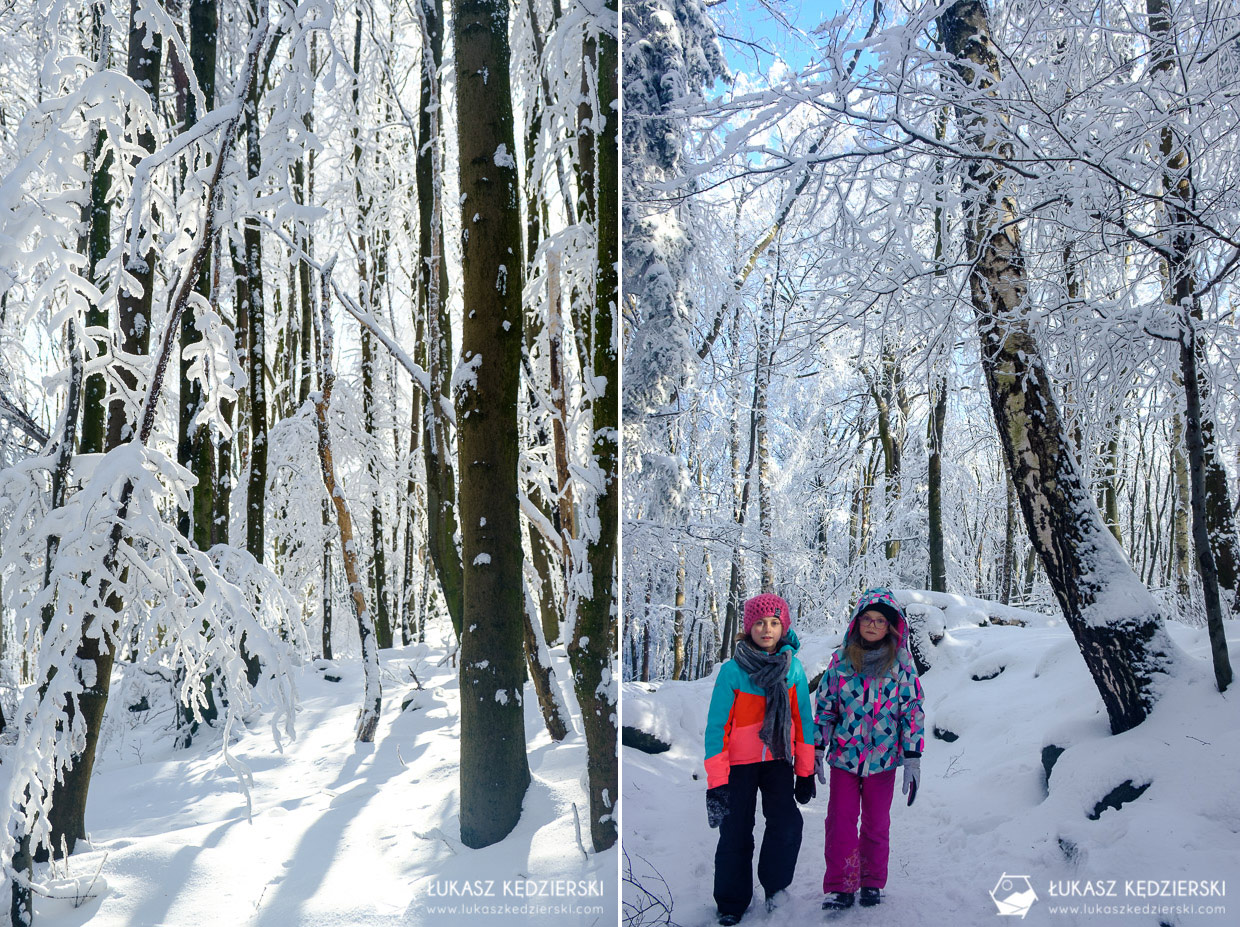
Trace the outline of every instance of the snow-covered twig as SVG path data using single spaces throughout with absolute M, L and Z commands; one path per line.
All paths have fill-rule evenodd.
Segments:
M 574 801 L 572 805 L 574 820 L 576 841 L 579 848 L 583 855 L 583 858 L 588 861 L 589 855 L 586 850 L 582 838 L 580 817 L 577 805 Z

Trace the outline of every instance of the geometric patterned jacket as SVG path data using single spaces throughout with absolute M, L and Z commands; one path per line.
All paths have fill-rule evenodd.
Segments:
M 907 647 L 908 624 L 903 611 L 886 588 L 866 590 L 860 598 L 850 620 L 845 640 L 850 636 L 861 613 L 872 608 L 884 613 L 897 631 L 899 639 L 896 661 L 883 677 L 868 676 L 853 669 L 841 646 L 833 656 L 823 676 L 816 694 L 814 718 L 816 747 L 827 745 L 825 758 L 828 765 L 862 776 L 872 775 L 902 765 L 904 752 L 921 754 L 924 740 L 923 690 Z

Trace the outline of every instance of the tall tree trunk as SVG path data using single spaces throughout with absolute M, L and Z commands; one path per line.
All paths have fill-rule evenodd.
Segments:
M 893 349 L 888 344 L 881 352 L 880 369 L 867 378 L 870 392 L 876 406 L 878 431 L 884 466 L 884 505 L 886 512 L 886 531 L 890 534 L 895 527 L 893 520 L 901 494 L 901 480 L 905 402 L 902 398 L 903 377 Z M 899 537 L 889 537 L 884 546 L 886 559 L 893 562 L 898 556 L 902 545 Z
M 189 377 L 190 362 L 185 353 L 201 340 L 192 311 L 182 315 L 178 355 L 180 392 L 177 451 L 178 463 L 190 470 L 197 480 L 191 494 L 191 509 L 178 512 L 178 530 L 200 550 L 208 550 L 221 536 L 216 522 L 216 499 L 218 483 L 215 449 L 210 431 L 205 425 L 195 425 L 194 420 L 202 406 L 204 395 L 201 381 Z M 189 0 L 189 41 L 190 63 L 203 98 L 204 113 L 198 113 L 198 98 L 187 89 L 177 99 L 183 103 L 183 131 L 187 131 L 214 108 L 218 22 L 217 0 Z M 198 709 L 185 702 L 179 704 L 180 745 L 188 747 L 199 726 L 199 717 L 210 723 L 219 716 L 213 686 L 209 680 L 206 687 L 207 705 Z M 211 256 L 209 252 L 195 288 L 195 292 L 211 303 L 213 291 Z M 178 662 L 176 672 L 178 682 L 185 671 L 184 663 Z M 230 445 L 220 454 L 228 466 Z M 179 64 L 175 49 L 170 49 L 170 60 Z
M 1084 485 L 1071 450 L 1027 313 L 1027 281 L 1015 203 L 1003 194 L 1004 172 L 985 156 L 1008 147 L 1007 130 L 999 120 L 962 103 L 956 112 L 965 140 L 978 147 L 979 157 L 968 163 L 963 196 L 971 216 L 966 233 L 971 264 L 969 283 L 981 344 L 982 364 L 1008 467 L 1016 487 L 1029 534 L 1105 704 L 1113 733 L 1125 731 L 1145 720 L 1156 699 L 1156 677 L 1166 671 L 1174 652 L 1156 603 L 1137 579 L 1117 542 L 1107 530 Z M 985 8 L 979 0 L 958 0 L 939 16 L 940 33 L 961 83 L 989 92 L 1001 75 Z
M 421 460 L 421 438 L 423 431 L 423 404 L 415 393 L 412 403 L 406 481 L 407 498 L 405 544 L 405 569 L 402 595 L 404 599 L 406 617 L 401 630 L 409 636 L 402 641 L 407 645 L 417 639 L 417 630 L 424 621 L 424 611 L 417 600 L 413 573 L 415 566 L 421 564 L 424 575 L 429 558 L 419 527 L 419 514 L 425 515 L 425 501 L 416 477 L 416 468 Z M 425 299 L 420 295 L 414 313 L 415 361 L 427 370 Z M 421 274 L 419 267 L 423 262 L 423 256 L 419 254 L 419 259 L 411 274 L 411 284 L 416 288 Z M 426 598 L 426 589 L 422 588 L 422 599 Z
M 1177 594 L 1182 607 L 1191 597 L 1190 577 L 1191 569 L 1191 554 L 1189 521 L 1190 493 L 1187 462 L 1184 455 L 1183 420 L 1180 414 L 1176 413 L 1173 419 L 1170 453 L 1174 482 L 1174 495 L 1172 527 L 1173 531 L 1173 558 Z
M 680 680 L 684 679 L 685 659 L 685 561 L 683 550 L 678 550 L 673 603 L 673 661 L 672 680 Z
M 82 822 L 96 746 L 110 688 L 114 635 L 108 634 L 90 614 L 83 616 L 73 665 L 81 687 L 66 703 L 64 723 L 69 725 L 80 713 L 85 731 L 84 749 L 70 759 L 52 787 L 53 808 L 58 803 L 63 815 L 60 826 L 52 819 L 53 842 L 60 843 L 71 853 L 76 836 L 84 834 L 84 828 L 75 835 L 64 821 L 76 826 Z M 223 130 L 220 159 L 208 188 L 208 206 L 201 234 L 170 304 L 170 314 L 136 430 L 129 428 L 129 439 L 145 447 L 155 426 L 155 415 L 171 354 L 172 341 L 215 233 L 215 216 L 219 206 L 220 166 L 228 157 L 236 135 L 237 123 L 235 117 Z M 118 571 L 117 556 L 124 532 L 135 484 L 130 480 L 123 485 L 104 556 L 99 595 L 118 611 L 121 605 L 114 592 L 109 595 L 109 577 Z M 29 888 L 13 880 L 11 914 L 15 923 L 29 926 L 32 910 Z M 263 35 L 256 35 L 244 67 L 241 87 L 247 91 L 254 81 Z M 18 873 L 30 871 L 29 836 L 23 834 L 13 864 Z M 50 677 L 41 683 L 41 696 L 50 682 Z
M 946 592 L 946 566 L 942 506 L 942 456 L 944 441 L 947 400 L 947 382 L 944 376 L 937 374 L 932 377 L 931 392 L 933 404 L 928 424 L 928 536 L 930 584 L 931 591 Z
M 321 353 L 319 359 L 319 378 L 322 387 L 314 403 L 318 438 L 318 449 L 322 476 L 327 495 L 335 510 L 344 567 L 359 634 L 365 682 L 363 702 L 356 731 L 357 742 L 373 742 L 381 710 L 380 668 L 373 617 L 368 609 L 352 519 L 342 488 L 338 483 L 330 439 L 328 413 L 335 380 L 332 358 L 334 340 L 330 312 L 330 265 L 323 277 L 318 320 L 321 337 Z
M 617 614 L 614 583 L 619 525 L 618 506 L 619 369 L 618 364 L 619 158 L 618 3 L 608 0 L 597 34 L 587 31 L 587 61 L 593 60 L 589 45 L 597 44 L 597 97 L 587 96 L 594 109 L 588 127 L 596 142 L 598 179 L 597 209 L 590 209 L 597 232 L 597 269 L 592 317 L 587 328 L 591 393 L 592 453 L 597 470 L 596 491 L 597 531 L 588 539 L 586 554 L 591 580 L 590 594 L 579 597 L 575 625 L 568 647 L 587 745 L 591 835 L 594 849 L 600 852 L 616 844 L 619 827 L 614 805 L 618 798 L 618 690 L 615 665 Z
M 249 300 L 247 304 L 250 446 L 246 499 L 246 550 L 262 565 L 265 557 L 265 494 L 267 479 L 268 441 L 268 416 L 265 379 L 265 309 L 261 230 L 257 215 L 245 219 L 243 236 Z M 244 111 L 247 138 L 246 175 L 252 184 L 258 178 L 261 166 L 261 142 L 258 104 L 262 94 L 261 81 L 254 81 L 245 102 Z M 244 633 L 241 646 L 250 685 L 256 685 L 262 672 L 261 659 L 247 651 Z M 250 0 L 252 21 L 258 22 L 265 13 L 260 8 L 260 0 Z
M 440 155 L 440 138 L 438 76 L 443 60 L 443 14 L 440 0 L 419 0 L 419 11 L 423 33 L 424 49 L 430 49 L 430 56 L 424 54 L 419 129 L 420 142 L 416 168 L 419 208 L 419 244 L 421 280 L 419 291 L 427 324 L 428 366 L 432 396 L 425 406 L 422 446 L 426 472 L 428 545 L 452 624 L 458 638 L 462 633 L 463 597 L 463 574 L 462 553 L 455 540 L 458 532 L 457 493 L 446 404 L 451 405 L 451 376 L 453 364 L 446 267 L 443 257 L 443 176 Z
M 767 280 L 767 295 L 761 310 L 756 354 L 758 359 L 755 374 L 755 431 L 757 451 L 758 497 L 761 588 L 766 593 L 775 592 L 776 572 L 774 559 L 773 528 L 774 520 L 771 493 L 771 456 L 768 423 L 768 398 L 774 352 L 773 333 L 773 322 L 778 278 Z
M 92 127 L 94 138 L 88 168 L 90 177 L 86 277 L 101 289 L 106 289 L 98 274 L 98 266 L 111 248 L 111 178 L 115 157 L 111 149 L 104 154 L 107 137 L 101 123 Z M 105 445 L 107 384 L 105 374 L 99 372 L 87 376 L 82 401 L 82 420 L 79 448 L 81 454 L 102 454 Z M 87 359 L 104 357 L 109 350 L 107 336 L 109 313 L 106 307 L 92 302 L 86 312 L 86 325 L 88 330 Z M 92 18 L 98 69 L 110 68 L 111 31 L 103 21 L 103 3 L 94 3 Z
M 248 297 L 247 309 L 249 360 L 248 367 L 251 447 L 248 472 L 246 506 L 247 550 L 260 564 L 264 562 L 265 544 L 265 494 L 267 474 L 267 406 L 265 380 L 265 309 L 262 258 L 261 228 L 257 217 L 249 216 L 244 222 L 244 243 Z M 256 82 L 243 105 L 247 137 L 246 174 L 251 183 L 258 178 L 261 167 L 261 140 L 258 107 L 262 87 Z M 258 0 L 250 0 L 252 18 L 256 23 L 262 14 Z
M 244 467 L 247 459 L 246 442 L 248 427 L 243 416 L 243 399 L 248 393 L 248 379 L 246 375 L 249 367 L 248 334 L 248 320 L 250 300 L 249 279 L 245 271 L 244 247 L 231 237 L 227 236 L 234 283 L 234 349 L 242 370 L 242 380 L 238 385 L 238 400 L 221 402 L 221 412 L 233 432 L 232 440 L 222 440 L 219 445 L 218 462 L 218 480 L 215 501 L 215 527 L 218 533 L 213 534 L 213 542 L 228 543 L 232 493 L 234 488 L 233 462 L 235 458 L 238 468 Z
M 547 252 L 548 305 L 548 358 L 551 396 L 553 409 L 552 434 L 557 490 L 555 523 L 562 539 L 562 570 L 566 583 L 573 570 L 570 542 L 577 537 L 575 498 L 571 476 L 567 435 L 568 399 L 564 376 L 563 323 L 561 296 L 559 252 L 551 247 Z M 545 629 L 549 643 L 559 639 L 559 626 Z
M 1202 584 L 1217 687 L 1223 693 L 1234 678 L 1227 649 L 1220 596 L 1220 561 L 1228 571 L 1235 569 L 1237 539 L 1224 476 L 1215 480 L 1216 495 L 1210 496 L 1211 470 L 1219 468 L 1212 421 L 1205 416 L 1201 402 L 1210 389 L 1205 374 L 1205 346 L 1195 326 L 1203 318 L 1197 290 L 1194 256 L 1195 239 L 1191 215 L 1197 195 L 1192 182 L 1192 157 L 1187 143 L 1168 122 L 1161 131 L 1159 149 L 1162 156 L 1163 186 L 1162 208 L 1168 226 L 1162 235 L 1167 243 L 1168 296 L 1180 315 L 1179 359 L 1185 394 L 1184 440 L 1187 448 L 1193 537 Z M 1173 79 L 1178 60 L 1169 0 L 1146 0 L 1152 37 L 1150 79 L 1156 86 Z M 1236 595 L 1236 605 L 1240 607 L 1240 595 Z
M 191 510 L 180 513 L 179 530 L 201 550 L 208 550 L 213 542 L 214 494 L 216 482 L 214 453 L 209 430 L 205 427 L 194 427 L 194 418 L 200 409 L 203 398 L 202 383 L 188 377 L 190 363 L 184 351 L 201 340 L 193 313 L 183 315 L 180 336 L 180 393 L 177 454 L 178 462 L 192 471 L 198 480 L 192 491 Z M 202 95 L 205 112 L 199 113 L 198 98 L 193 93 L 184 92 L 184 131 L 188 130 L 214 108 L 218 22 L 217 0 L 189 0 L 189 49 L 192 69 Z M 209 260 L 199 277 L 196 291 L 210 302 L 212 294 L 212 274 Z
M 756 453 L 757 437 L 758 393 L 757 374 L 755 371 L 755 387 L 751 406 L 748 457 L 743 470 L 743 483 L 735 500 L 733 521 L 736 538 L 733 549 L 728 597 L 725 614 L 725 637 L 721 644 L 719 662 L 731 658 L 735 643 L 734 637 L 742 625 L 741 606 L 745 594 L 742 557 L 744 528 L 747 514 L 752 482 L 751 478 Z M 736 481 L 738 476 L 739 434 L 738 419 L 733 418 L 733 458 L 734 494 L 737 488 Z
M 1200 425 L 1202 452 L 1204 507 L 1208 534 L 1219 585 L 1232 593 L 1232 609 L 1240 613 L 1240 536 L 1236 524 L 1236 514 L 1231 505 L 1226 472 L 1220 460 L 1214 422 L 1207 410 L 1211 387 L 1205 362 L 1206 348 L 1203 336 L 1198 331 L 1196 344 L 1198 381 L 1195 385 L 1201 416 Z M 1169 225 L 1164 269 L 1168 275 L 1168 289 L 1173 293 L 1180 291 L 1176 280 L 1183 279 L 1185 292 L 1194 293 L 1197 287 L 1194 259 L 1194 243 L 1190 214 L 1196 207 L 1196 191 L 1192 176 L 1193 164 L 1188 144 L 1169 123 L 1160 131 L 1159 144 L 1163 167 L 1163 205 Z M 1173 11 L 1168 0 L 1147 0 L 1146 5 L 1152 35 L 1150 77 L 1155 82 L 1174 81 L 1179 58 L 1172 21 Z M 1195 298 L 1187 310 L 1193 314 L 1192 324 L 1195 329 L 1203 319 L 1199 300 Z M 1181 377 L 1186 391 L 1193 386 Z
M 1114 427 L 1111 436 L 1103 449 L 1103 471 L 1100 498 L 1100 507 L 1105 523 L 1118 542 L 1123 543 L 1120 523 L 1119 504 L 1119 466 L 1120 436 L 1118 431 L 1119 417 L 1111 423 Z
M 1011 479 L 1007 477 L 1004 482 L 1006 486 L 1006 507 L 1005 532 L 1000 577 L 999 601 L 1005 605 L 1010 604 L 1013 584 L 1016 536 L 1016 508 L 1015 489 Z
M 331 560 L 331 539 L 327 536 L 324 541 L 321 570 L 322 582 L 322 603 L 321 646 L 323 659 L 333 660 L 332 636 L 333 616 L 333 590 Z M 330 508 L 331 503 L 325 499 L 322 505 L 322 519 L 325 530 L 331 522 Z
M 387 598 L 386 565 L 382 524 L 382 513 L 377 456 L 379 452 L 375 426 L 375 399 L 373 335 L 364 324 L 361 328 L 361 363 L 363 426 L 371 448 L 368 471 L 373 492 L 371 510 L 371 546 L 372 552 L 370 578 L 376 606 L 375 623 L 377 641 L 380 649 L 390 649 L 393 643 L 392 627 Z M 352 92 L 354 123 L 352 127 L 354 188 L 357 211 L 357 226 L 354 232 L 360 285 L 359 306 L 374 318 L 380 317 L 379 305 L 382 288 L 379 271 L 379 257 L 375 255 L 372 263 L 370 253 L 372 241 L 369 229 L 369 217 L 373 204 L 363 189 L 362 150 L 359 135 L 361 119 L 360 92 L 363 16 L 360 4 L 356 9 L 353 54 L 354 78 Z
M 312 368 L 313 294 L 309 258 L 313 256 L 313 241 L 305 224 L 299 222 L 297 228 L 297 242 L 305 257 L 298 260 L 298 279 L 300 315 L 300 333 L 298 359 L 299 371 L 297 398 L 299 406 L 307 401 L 312 387 Z M 314 202 L 314 179 L 315 151 L 312 147 L 306 158 L 298 157 L 293 164 L 293 193 L 295 202 L 302 207 Z M 317 46 L 318 32 L 312 33 L 309 63 L 311 72 L 315 74 L 317 67 Z M 302 120 L 308 136 L 313 132 L 313 105 L 307 107 Z
M 529 780 L 522 698 L 525 669 L 522 653 L 525 617 L 522 590 L 521 523 L 519 505 L 517 412 L 521 354 L 522 234 L 512 106 L 507 0 L 456 0 L 454 11 L 462 229 L 463 298 L 466 310 L 462 328 L 461 365 L 470 374 L 460 378 L 457 391 L 458 455 L 460 466 L 460 513 L 464 575 L 460 676 L 461 700 L 460 823 L 462 843 L 474 849 L 501 841 L 517 825 Z
M 86 721 L 84 749 L 77 753 L 54 787 L 50 817 L 53 855 L 60 855 L 62 847 L 71 854 L 78 839 L 84 838 L 86 799 L 109 690 L 114 657 L 113 640 L 103 646 L 102 637 L 85 636 L 77 654 L 77 664 L 92 663 L 95 683 L 86 685 L 68 709 L 69 717 L 80 711 Z M 135 282 L 119 289 L 117 318 L 120 357 L 136 359 L 148 354 L 155 257 L 153 233 L 146 253 L 126 252 L 124 270 Z M 143 21 L 137 20 L 138 0 L 131 0 L 127 75 L 151 96 L 153 110 L 158 111 L 158 88 L 163 43 L 159 35 L 149 36 Z M 110 450 L 133 438 L 134 424 L 123 394 L 110 401 L 108 408 L 106 450 Z M 138 146 L 148 155 L 155 150 L 155 138 L 148 128 L 137 133 Z M 122 366 L 119 376 L 129 396 L 135 395 L 138 385 L 135 375 Z M 150 232 L 141 226 L 130 239 L 140 243 Z M 142 156 L 134 155 L 135 165 Z

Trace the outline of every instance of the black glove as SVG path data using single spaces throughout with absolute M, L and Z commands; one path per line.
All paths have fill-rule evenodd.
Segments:
M 729 801 L 729 786 L 725 784 L 708 789 L 706 796 L 708 823 L 712 829 L 720 826 L 728 811 Z
M 797 776 L 794 791 L 795 800 L 802 805 L 808 804 L 812 798 L 816 797 L 816 786 L 813 775 L 807 776 Z

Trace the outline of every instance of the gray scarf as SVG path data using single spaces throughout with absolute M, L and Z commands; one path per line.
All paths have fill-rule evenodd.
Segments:
M 885 664 L 888 656 L 887 648 L 883 647 L 877 647 L 872 650 L 865 650 L 863 658 L 863 665 L 859 668 L 859 672 L 864 675 L 871 676 L 877 676 L 881 667 Z
M 786 649 L 769 654 L 755 646 L 748 640 L 741 640 L 736 645 L 733 657 L 754 684 L 764 690 L 766 701 L 764 720 L 759 736 L 761 741 L 766 744 L 774 758 L 786 760 L 789 764 L 793 763 L 791 736 L 791 712 L 786 680 L 793 651 Z

